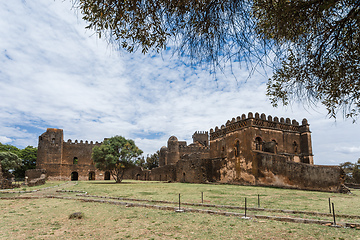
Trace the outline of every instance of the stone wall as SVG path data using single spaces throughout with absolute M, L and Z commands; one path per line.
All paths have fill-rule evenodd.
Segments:
M 313 165 L 289 161 L 289 158 L 285 156 L 281 156 L 273 154 L 261 152 L 255 152 L 256 157 L 257 171 L 256 176 L 257 180 L 256 184 L 261 185 L 283 187 L 312 190 L 339 192 L 341 184 L 343 184 L 344 177 L 342 169 L 337 166 L 329 166 Z
M 29 187 L 42 185 L 45 184 L 46 180 L 46 170 L 44 169 L 30 169 L 25 172 L 25 184 L 29 186 Z
M 166 165 L 164 166 L 152 169 L 151 171 L 150 178 L 153 181 L 176 181 L 176 166 L 174 165 Z
M 192 154 L 188 154 L 182 156 L 181 160 L 176 163 L 176 181 L 179 182 L 202 183 L 211 181 L 212 177 L 212 172 L 211 161 L 208 159 L 204 159 L 201 153 L 194 153 Z
M 135 166 L 131 168 L 130 168 L 125 171 L 123 179 L 127 179 L 142 180 L 149 180 L 150 178 L 150 172 L 149 170 L 145 170 L 140 167 L 136 166 Z
M 29 181 L 33 179 L 40 178 L 44 173 L 45 177 L 47 173 L 45 169 L 28 169 L 30 170 L 26 170 L 25 175 Z

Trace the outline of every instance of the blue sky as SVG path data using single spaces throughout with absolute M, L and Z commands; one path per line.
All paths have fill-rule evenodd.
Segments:
M 360 156 L 360 132 L 359 123 L 352 124 L 352 120 L 344 120 L 339 116 L 339 120 L 328 119 L 324 107 L 308 107 L 298 104 L 288 107 L 273 108 L 265 95 L 266 87 L 265 83 L 270 73 L 256 72 L 248 79 L 249 73 L 246 68 L 239 68 L 235 62 L 232 73 L 228 67 L 224 73 L 217 73 L 216 80 L 206 69 L 189 67 L 169 51 L 157 54 L 128 53 L 116 50 L 103 39 L 97 39 L 93 32 L 85 29 L 86 24 L 81 18 L 81 14 L 72 9 L 70 0 L 30 0 L 0 0 L 0 142 L 14 145 L 21 148 L 30 145 L 37 146 L 39 137 L 48 127 L 64 129 L 64 138 L 75 140 L 101 141 L 106 137 L 121 135 L 135 140 L 136 144 L 143 150 L 145 155 L 153 153 L 166 143 L 168 138 L 173 135 L 190 143 L 192 134 L 196 131 L 206 131 L 226 123 L 230 119 L 250 111 L 275 116 L 296 119 L 299 123 L 304 118 L 308 119 L 312 133 L 314 159 L 316 164 L 333 165 L 348 161 L 355 162 Z

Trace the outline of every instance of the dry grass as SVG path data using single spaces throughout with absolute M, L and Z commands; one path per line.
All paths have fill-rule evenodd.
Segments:
M 172 211 L 163 211 L 144 208 L 132 208 L 115 205 L 67 200 L 42 198 L 29 200 L 0 200 L 0 239 L 7 239 L 360 239 L 360 230 L 328 227 L 319 225 L 288 223 L 264 220 L 247 220 L 236 217 L 191 213 L 176 213 Z M 175 183 L 171 184 L 163 183 L 144 183 L 131 181 L 123 184 L 113 184 L 109 182 L 81 182 L 77 185 L 65 188 L 75 190 L 83 190 L 95 195 L 118 196 L 147 199 L 177 201 L 178 193 L 182 194 L 183 201 L 192 202 L 201 202 L 200 191 L 204 192 L 205 200 L 213 204 L 240 204 L 245 196 L 250 199 L 251 205 L 257 205 L 257 194 L 260 194 L 264 207 L 293 209 L 317 211 L 319 209 L 323 212 L 327 211 L 327 198 L 332 197 L 338 209 L 351 214 L 359 214 L 360 192 L 356 190 L 355 195 L 348 195 L 267 188 L 220 185 L 185 184 Z M 69 219 L 69 215 L 75 212 L 83 212 L 85 217 L 81 219 Z

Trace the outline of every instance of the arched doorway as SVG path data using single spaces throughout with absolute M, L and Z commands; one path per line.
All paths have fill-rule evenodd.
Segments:
M 110 172 L 108 171 L 106 171 L 104 176 L 104 180 L 110 180 Z
M 185 172 L 183 172 L 183 177 L 182 182 L 184 182 L 185 184 L 186 180 L 185 176 L 186 176 Z
M 136 176 L 136 180 L 140 180 L 140 174 L 137 174 Z
M 78 172 L 72 172 L 71 175 L 71 181 L 78 181 Z
M 95 173 L 96 172 L 93 171 L 89 172 L 89 180 L 95 180 Z

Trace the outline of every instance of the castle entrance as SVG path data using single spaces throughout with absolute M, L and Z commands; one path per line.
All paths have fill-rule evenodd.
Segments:
M 104 180 L 110 180 L 110 172 L 108 171 L 106 171 L 104 176 Z
M 89 180 L 95 180 L 95 173 L 96 172 L 93 171 L 89 172 Z
M 71 175 L 71 181 L 78 181 L 78 172 L 72 172 Z

